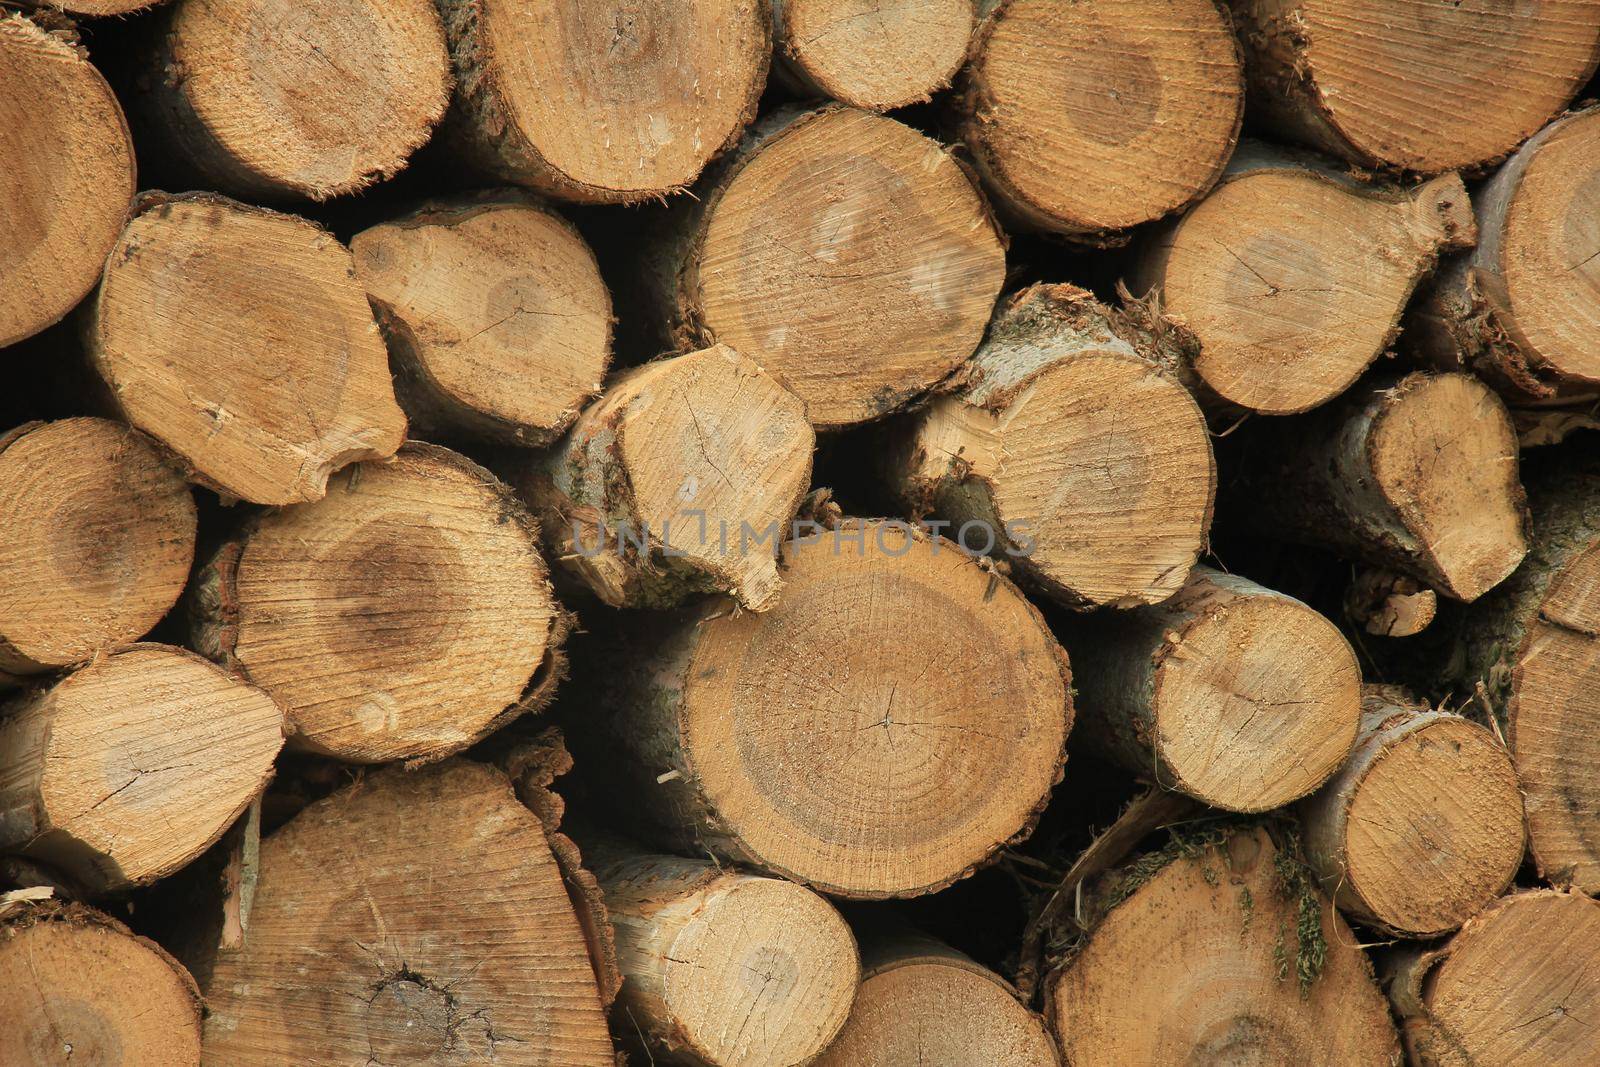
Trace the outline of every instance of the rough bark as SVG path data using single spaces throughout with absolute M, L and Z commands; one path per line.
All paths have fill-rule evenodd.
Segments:
M 480 764 L 455 759 L 420 771 L 386 769 L 311 806 L 263 842 L 250 931 L 241 952 L 220 955 L 206 990 L 205 1062 L 232 1067 L 289 1063 L 559 1063 L 582 1067 L 614 1067 L 614 1056 L 584 939 L 540 820 L 517 801 L 504 774 Z
M 445 22 L 456 81 L 456 98 L 446 129 L 453 147 L 482 173 L 559 198 L 588 203 L 621 203 L 660 198 L 691 186 L 709 160 L 735 143 L 752 118 L 767 76 L 772 50 L 769 0 L 460 0 L 436 0 Z
M 426 761 L 456 753 L 525 711 L 541 708 L 560 673 L 560 647 L 567 625 L 548 583 L 546 567 L 537 550 L 538 527 L 510 490 L 470 460 L 437 446 L 412 443 L 390 464 L 361 464 L 334 477 L 328 496 L 314 504 L 255 515 L 216 552 L 194 580 L 189 607 L 194 647 L 243 673 L 282 703 L 291 722 L 291 746 L 353 762 Z
M 816 1067 L 905 1067 L 1003 1063 L 1009 1067 L 1059 1067 L 1061 1058 L 1043 1020 L 1022 1003 L 1015 989 L 999 976 L 952 948 L 919 934 L 899 931 L 864 938 L 861 987 L 842 1033 L 816 1062 Z
M 163 10 L 134 99 L 144 129 L 164 151 L 210 186 L 251 200 L 326 199 L 355 192 L 396 174 L 428 139 L 450 101 L 450 73 L 441 18 L 430 0 L 342 0 L 313 8 L 290 0 L 262 0 L 220 5 L 198 0 L 178 0 Z
M 43 902 L 8 909 L 0 904 L 0 990 L 6 990 L 6 1026 L 0 1029 L 0 1062 L 35 1067 L 64 1067 L 75 1064 L 164 1064 L 173 1067 L 198 1067 L 201 1057 L 201 996 L 187 971 L 155 943 L 136 935 L 110 917 L 86 907 Z
M 0 131 L 0 203 L 5 205 L 0 245 L 0 349 L 27 338 L 61 319 L 94 287 L 106 258 L 127 220 L 135 188 L 135 158 L 127 123 L 115 95 L 68 28 L 52 32 L 19 14 L 0 14 Z
M 1513 422 L 1494 391 L 1470 375 L 1415 372 L 1374 376 L 1337 401 L 1298 419 L 1263 420 L 1239 433 L 1221 494 L 1225 511 L 1241 530 L 1327 548 L 1420 579 L 1445 596 L 1470 603 L 1498 584 L 1515 569 L 1527 551 L 1529 518 L 1518 470 L 1518 444 Z
M 1510 756 L 1488 728 L 1453 714 L 1416 705 L 1393 691 L 1369 689 L 1364 700 L 1362 726 L 1352 757 L 1322 789 L 1299 806 L 1307 856 L 1324 889 L 1347 914 L 1396 937 L 1435 937 L 1453 930 L 1506 890 L 1522 861 L 1525 839 L 1522 799 Z
M 960 132 L 988 189 L 1014 224 L 1094 243 L 1117 242 L 1121 230 L 1178 212 L 1206 194 L 1219 178 L 1237 141 L 1245 105 L 1240 54 L 1228 21 L 1210 0 L 1121 0 L 1117 2 L 1061 3 L 1051 0 L 986 0 L 987 14 L 976 34 L 956 109 Z
M 1038 615 L 1009 582 L 944 540 L 931 539 L 901 523 L 849 521 L 788 543 L 784 555 L 785 592 L 770 612 L 739 612 L 730 601 L 712 601 L 662 621 L 642 618 L 595 644 L 580 676 L 595 702 L 577 759 L 609 777 L 620 803 L 660 839 L 781 874 L 835 895 L 856 898 L 912 896 L 935 891 L 973 872 L 1007 842 L 1026 836 L 1061 771 L 1071 707 L 1066 659 Z
M 54 684 L 13 701 L 0 725 L 0 849 L 15 850 L 58 871 L 87 893 L 103 893 L 146 884 L 174 872 L 209 848 L 265 786 L 283 741 L 283 713 L 268 695 L 182 649 L 141 643 L 103 657 Z
M 1004 280 L 1003 240 L 967 173 L 939 143 L 892 119 L 834 104 L 815 109 L 781 108 L 758 123 L 731 156 L 706 175 L 690 203 L 677 204 L 654 235 L 638 272 L 641 294 L 667 328 L 667 346 L 680 351 L 715 342 L 726 343 L 780 379 L 806 402 L 810 419 L 820 430 L 841 428 L 880 417 L 902 406 L 954 371 L 977 348 Z
M 1406 340 L 1415 354 L 1433 365 L 1476 372 L 1515 404 L 1574 404 L 1600 397 L 1600 356 L 1596 355 L 1597 322 L 1600 317 L 1600 151 L 1600 107 L 1566 115 L 1540 132 L 1511 157 L 1473 197 L 1480 237 L 1477 249 L 1446 264 L 1407 320 Z
M 393 397 L 383 343 L 346 248 L 310 222 L 206 193 L 176 195 L 148 194 L 107 262 L 101 287 L 88 306 L 83 324 L 90 363 L 109 389 L 109 401 L 124 419 L 163 443 L 186 464 L 195 479 L 233 497 L 267 505 L 320 499 L 329 473 L 349 463 L 392 455 L 404 438 L 405 420 Z
M 1183 335 L 1136 303 L 1128 312 L 1114 311 L 1070 285 L 1038 285 L 1022 291 L 1001 308 L 984 343 L 961 372 L 954 388 L 911 416 L 883 455 L 889 483 L 914 516 L 935 512 L 958 532 L 972 523 L 992 537 L 989 553 L 1006 558 L 1028 583 L 1070 607 L 1127 606 L 1161 601 L 1181 587 L 1208 538 L 1216 476 L 1206 418 L 1188 391 L 1166 368 L 1182 365 L 1187 348 Z M 976 534 L 962 542 L 982 550 L 983 540 Z
M 616 839 L 598 841 L 584 837 L 584 851 L 605 893 L 624 979 L 621 1001 L 630 1024 L 638 1026 L 653 1051 L 667 1061 L 710 1067 L 779 1067 L 812 1062 L 844 1026 L 860 980 L 860 961 L 854 937 L 838 912 L 821 896 L 791 882 L 737 872 L 704 860 L 649 854 Z
M 1502 158 L 1563 108 L 1593 75 L 1600 52 L 1600 29 L 1590 0 L 1529 0 L 1517 3 L 1448 3 L 1425 0 L 1229 0 L 1245 51 L 1253 120 L 1276 135 L 1372 167 L 1396 168 L 1427 174 L 1477 167 Z
M 754 363 L 722 345 L 694 353 L 655 361 L 616 376 L 599 402 L 585 410 L 570 434 L 549 455 L 517 461 L 511 480 L 537 511 L 552 557 L 605 603 L 621 607 L 671 607 L 700 592 L 728 592 L 753 611 L 767 610 L 776 602 L 781 583 L 775 556 L 810 484 L 815 437 L 801 401 Z
M 1264 830 L 1240 830 L 1173 849 L 1109 876 L 1097 888 L 1085 939 L 1050 979 L 1046 1016 L 1071 1064 L 1290 1063 L 1329 1067 L 1351 1064 L 1398 1065 L 1397 1035 L 1366 958 L 1338 913 L 1308 883 L 1296 860 Z
M 974 26 L 974 0 L 921 0 L 917 3 L 882 4 L 876 0 L 773 0 L 775 43 L 774 78 L 801 95 L 831 99 L 866 110 L 885 111 L 929 100 L 934 93 L 949 86 L 964 62 Z
M 0 672 L 18 675 L 35 674 L 86 661 L 104 649 L 140 638 L 162 619 L 182 593 L 194 554 L 197 518 L 191 490 L 144 436 L 122 424 L 94 418 L 73 418 L 47 423 L 29 423 L 0 436 Z
M 1600 986 L 1592 978 L 1600 963 L 1600 902 L 1575 893 L 1535 889 L 1506 896 L 1486 908 L 1441 946 L 1400 949 L 1384 961 L 1390 998 L 1397 1013 L 1410 1062 L 1420 1067 L 1580 1067 L 1593 1062 L 1600 1039 Z
M 1242 578 L 1197 566 L 1184 588 L 1166 602 L 1110 616 L 1063 621 L 1063 634 L 1074 663 L 1083 718 L 1077 737 L 1093 750 L 1141 776 L 1226 810 L 1254 813 L 1273 809 L 1316 790 L 1345 760 L 1355 739 L 1360 715 L 1360 671 L 1353 651 L 1334 625 L 1301 602 Z
M 1451 173 L 1413 187 L 1384 183 L 1250 141 L 1241 147 L 1215 191 L 1177 222 L 1160 230 L 1141 251 L 1133 272 L 1137 290 L 1158 290 L 1164 311 L 1194 331 L 1201 347 L 1193 368 L 1206 387 L 1235 408 L 1270 414 L 1290 414 L 1314 408 L 1345 391 L 1394 342 L 1401 314 L 1416 287 L 1434 269 L 1442 252 L 1470 247 L 1477 236 L 1469 197 L 1459 177 Z

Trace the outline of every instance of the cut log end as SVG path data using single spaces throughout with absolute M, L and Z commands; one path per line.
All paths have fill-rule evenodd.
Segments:
M 323 494 L 329 472 L 353 461 L 391 456 L 403 439 L 406 421 L 394 400 L 385 349 L 348 253 L 333 237 L 307 221 L 205 193 L 150 201 L 127 228 L 109 260 L 88 328 L 90 356 L 128 421 L 167 445 L 203 480 L 234 496 L 266 505 L 316 500 Z
M 1395 706 L 1385 699 L 1369 697 L 1361 735 L 1351 760 L 1325 788 L 1301 807 L 1309 854 L 1325 889 L 1348 911 L 1371 924 L 1406 937 L 1432 937 L 1455 929 L 1505 890 L 1521 864 L 1525 842 L 1522 799 L 1510 757 L 1487 728 L 1447 713 Z
M 873 0 L 780 0 L 776 5 L 777 57 L 783 72 L 809 92 L 863 109 L 884 111 L 928 100 L 933 93 L 948 86 L 965 59 L 975 19 L 971 0 L 934 0 L 913 5 L 881 4 Z
M 541 822 L 517 801 L 505 776 L 486 766 L 455 760 L 414 772 L 392 767 L 311 806 L 261 844 L 260 873 L 244 948 L 219 954 L 208 986 L 205 1037 L 208 1060 L 248 1067 L 293 1063 L 336 1062 L 519 1064 L 550 1061 L 580 1067 L 614 1067 L 615 1057 L 584 938 Z
M 1050 979 L 1047 1016 L 1069 1063 L 1156 1063 L 1171 1064 L 1262 1063 L 1391 1064 L 1399 1061 L 1398 1041 L 1385 1003 L 1352 931 L 1321 898 L 1289 876 L 1294 864 L 1262 831 L 1251 830 L 1171 861 L 1097 922 L 1083 947 Z
M 588 0 L 555 4 L 519 0 L 482 4 L 472 0 L 441 0 L 459 87 L 454 133 L 483 168 L 501 178 L 554 196 L 587 203 L 631 202 L 668 195 L 692 184 L 707 162 L 738 136 L 753 115 L 770 66 L 772 46 L 768 4 L 762 0 Z
M 1390 987 L 1412 1062 L 1421 1067 L 1461 1067 L 1489 1063 L 1511 1067 L 1589 1064 L 1600 1044 L 1600 985 L 1592 977 L 1600 967 L 1600 902 L 1581 895 L 1539 889 L 1507 896 L 1480 913 L 1439 950 L 1402 953 L 1393 962 L 1395 978 Z
M 1359 568 L 1345 593 L 1344 607 L 1347 617 L 1366 631 L 1377 636 L 1400 638 L 1414 636 L 1427 628 L 1437 615 L 1438 595 L 1412 577 L 1374 568 Z
M 201 1055 L 201 999 L 193 981 L 180 965 L 151 941 L 134 935 L 118 922 L 86 908 L 41 903 L 0 921 L 0 985 L 14 1001 L 7 1006 L 7 1025 L 0 1029 L 0 1062 L 38 1067 L 66 1067 L 73 1064 L 158 1063 L 181 1067 L 198 1067 Z
M 815 439 L 802 402 L 754 363 L 722 345 L 649 364 L 614 379 L 602 400 L 586 411 L 548 467 L 524 481 L 527 492 L 539 508 L 556 555 L 605 601 L 617 606 L 667 606 L 706 590 L 731 593 L 745 606 L 760 612 L 773 606 L 781 585 L 776 553 L 809 485 Z
M 1245 94 L 1238 48 L 1226 19 L 1207 0 L 1127 0 L 1113 4 L 1066 4 L 1045 0 L 1014 0 L 996 8 L 978 32 L 961 108 L 963 135 L 991 191 L 1020 223 L 1090 239 L 1174 213 L 1206 193 L 1220 176 L 1238 137 Z
M 1503 157 L 1560 111 L 1590 78 L 1600 57 L 1600 28 L 1583 0 L 1530 0 L 1515 4 L 1392 3 L 1388 0 L 1300 0 L 1289 6 L 1275 0 L 1230 0 L 1244 30 L 1240 37 L 1251 54 L 1252 104 L 1277 132 L 1368 166 L 1382 166 L 1429 174 L 1474 167 Z
M 0 575 L 5 575 L 5 596 L 0 599 L 0 669 L 16 674 L 29 674 L 82 662 L 100 650 L 140 638 L 165 616 L 184 590 L 193 556 L 198 517 L 189 487 L 143 436 L 121 424 L 94 418 L 74 418 L 51 423 L 32 423 L 0 438 Z
M 757 142 L 711 199 L 677 309 L 684 320 L 764 366 L 806 401 L 809 417 L 820 428 L 839 428 L 881 417 L 941 380 L 970 355 L 980 341 L 1004 277 L 1004 251 L 999 237 L 967 175 L 940 145 L 901 123 L 858 110 L 835 107 L 801 114 Z
M 515 712 L 553 648 L 559 609 L 552 596 L 532 519 L 509 491 L 482 468 L 441 447 L 410 443 L 393 463 L 360 465 L 335 477 L 324 500 L 264 516 L 217 556 L 196 600 L 196 646 L 237 663 L 284 706 L 295 732 L 290 742 L 301 748 L 357 762 L 436 758 L 463 749 Z
M 430 0 L 341 0 L 312 9 L 289 0 L 254 0 L 222 6 L 191 0 L 177 0 L 159 58 L 166 68 L 152 74 L 158 118 L 188 162 L 221 187 L 248 197 L 325 199 L 357 191 L 402 170 L 412 153 L 427 141 L 449 102 L 450 76 L 443 26 Z
M 124 224 L 135 189 L 135 160 L 127 124 L 112 89 L 80 50 L 18 14 L 0 16 L 0 115 L 5 140 L 0 145 L 0 203 L 5 203 L 5 225 L 0 240 L 0 348 L 21 341 L 64 317 L 94 286 L 104 262 Z
M 1448 596 L 1471 602 L 1512 574 L 1528 550 L 1525 497 L 1517 475 L 1518 444 L 1514 423 L 1494 392 L 1478 380 L 1463 374 L 1417 375 L 1402 379 L 1370 432 L 1367 460 L 1377 488 L 1417 543 L 1418 565 Z
M 1334 625 L 1299 601 L 1201 568 L 1180 598 L 1196 598 L 1196 612 L 1188 624 L 1170 635 L 1154 677 L 1152 704 L 1157 756 L 1178 789 L 1219 808 L 1243 812 L 1266 811 L 1303 796 L 1320 786 L 1347 757 L 1356 736 L 1360 711 L 1360 670 L 1352 649 Z M 1219 579 L 1239 584 L 1237 593 L 1218 583 Z
M 1028 580 L 1071 607 L 1124 606 L 1163 601 L 1182 586 L 1203 547 L 1209 529 L 1216 473 L 1205 417 L 1188 391 L 1156 365 L 1154 343 L 1139 346 L 1113 332 L 1114 313 L 1072 287 L 1046 286 L 1027 290 L 1002 310 L 968 369 L 966 386 L 937 400 L 917 419 L 909 442 L 890 459 L 890 477 L 906 504 L 921 511 L 930 503 L 957 528 L 967 522 L 987 522 L 995 542 L 989 551 L 1007 554 Z
M 431 203 L 409 215 L 358 233 L 351 242 L 357 271 L 384 324 L 397 373 L 397 392 L 415 430 L 432 436 L 478 438 L 525 446 L 545 446 L 569 426 L 584 403 L 597 393 L 610 361 L 611 300 L 591 251 L 570 224 L 515 193 Z
M 1469 245 L 1473 236 L 1467 192 L 1453 174 L 1408 192 L 1368 189 L 1313 167 L 1244 155 L 1216 192 L 1189 213 L 1153 252 L 1146 276 L 1160 286 L 1164 307 L 1197 334 L 1201 348 L 1194 369 L 1211 391 L 1235 406 L 1268 414 L 1289 414 L 1314 408 L 1346 390 L 1392 341 L 1400 315 L 1418 282 L 1435 264 L 1440 251 Z
M 57 868 L 94 892 L 147 883 L 176 871 L 215 841 L 264 786 L 283 741 L 283 714 L 269 696 L 188 652 L 159 645 L 135 645 L 86 666 L 47 690 L 18 702 L 0 734 L 0 807 L 25 811 L 24 825 L 7 824 L 0 841 Z
M 1004 1064 L 1010 1067 L 1058 1067 L 1060 1060 L 1044 1022 L 1020 1002 L 1015 991 L 1000 977 L 952 951 L 920 952 L 912 950 L 876 960 L 866 971 L 849 1018 L 838 1038 L 816 1062 L 816 1067 L 853 1067 L 864 1064 Z

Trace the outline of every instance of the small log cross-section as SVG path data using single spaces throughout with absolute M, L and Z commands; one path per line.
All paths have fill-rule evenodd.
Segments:
M 1557 120 L 1530 140 L 1478 191 L 1474 199 L 1480 237 L 1476 250 L 1445 265 L 1407 321 L 1406 338 L 1416 353 L 1438 366 L 1472 370 L 1496 386 L 1512 403 L 1571 401 L 1600 396 L 1600 167 L 1600 108 L 1592 107 Z
M 807 96 L 818 96 L 868 110 L 885 111 L 928 100 L 933 93 L 948 86 L 965 60 L 974 24 L 973 0 L 919 0 L 915 3 L 885 3 L 881 0 L 774 0 L 775 57 L 774 78 Z
M 1518 442 L 1514 425 L 1498 395 L 1477 379 L 1466 374 L 1414 372 L 1404 376 L 1382 375 L 1361 384 L 1340 400 L 1298 419 L 1258 420 L 1223 449 L 1230 478 L 1222 487 L 1223 508 L 1242 529 L 1324 547 L 1418 578 L 1446 596 L 1470 603 L 1505 579 L 1526 555 L 1529 519 L 1518 469 Z
M 1373 635 L 1399 638 L 1414 636 L 1427 628 L 1435 619 L 1438 608 L 1437 593 L 1412 577 L 1373 567 L 1358 567 L 1346 589 L 1343 604 L 1346 617 Z
M 0 904 L 0 988 L 6 994 L 6 1024 L 0 1028 L 0 1063 L 22 1067 L 72 1067 L 76 1065 L 161 1064 L 170 1067 L 198 1067 L 201 1061 L 201 999 L 194 982 L 182 966 L 153 942 L 137 936 L 108 916 L 82 906 L 39 903 L 10 910 Z
M 1229 25 L 1212 0 L 984 0 L 990 12 L 977 32 L 957 109 L 961 133 L 988 188 L 1012 220 L 1030 228 L 1056 232 L 1087 241 L 1115 240 L 1115 232 L 1177 212 L 1205 194 L 1220 177 L 1237 140 L 1244 107 L 1244 85 L 1238 46 Z
M 584 857 L 603 888 L 624 980 L 621 995 L 625 1031 L 635 1024 L 656 1053 L 669 1061 L 707 1067 L 781 1067 L 812 1062 L 845 1024 L 860 981 L 860 962 L 853 934 L 827 899 L 792 882 L 735 872 L 707 861 L 642 853 L 612 844 L 597 850 L 585 842 Z
M 1058 1067 L 1061 1058 L 1043 1020 L 1022 1003 L 1016 991 L 998 975 L 947 946 L 915 933 L 901 933 L 869 941 L 863 949 L 862 985 L 840 1037 L 815 1062 L 815 1067 L 964 1067 L 978 1064 L 1011 1067 Z
M 1453 930 L 1506 890 L 1521 863 L 1525 844 L 1522 800 L 1510 756 L 1486 727 L 1449 713 L 1396 703 L 1405 696 L 1384 690 L 1367 691 L 1361 733 L 1350 761 L 1318 792 L 1300 806 L 1307 855 L 1323 887 L 1344 911 L 1375 927 L 1401 937 L 1432 937 Z
M 1183 589 L 1166 602 L 1110 616 L 1063 623 L 1076 674 L 1083 725 L 1078 736 L 1093 749 L 1134 772 L 1222 809 L 1241 812 L 1266 812 L 1314 791 L 1345 761 L 1356 738 L 1360 715 L 1360 670 L 1351 647 L 1333 624 L 1299 601 L 1236 576 L 1198 566 Z
M 1451 639 L 1448 662 L 1427 674 L 1432 682 L 1447 681 L 1458 700 L 1474 697 L 1500 718 L 1525 800 L 1531 855 L 1542 879 L 1600 893 L 1600 778 L 1593 770 L 1600 762 L 1600 515 L 1600 463 L 1593 451 L 1573 441 L 1574 448 L 1541 451 L 1525 468 L 1534 534 L 1529 554 L 1514 574 L 1476 604 L 1441 636 Z
M 442 23 L 432 0 L 342 0 L 309 6 L 296 0 L 247 0 L 219 5 L 202 0 L 177 0 L 163 13 L 158 45 L 150 51 L 139 104 L 151 134 L 211 186 L 249 199 L 327 199 L 361 190 L 402 170 L 413 152 L 427 141 L 450 101 L 450 73 Z
M 1070 1064 L 1295 1064 L 1310 1067 L 1399 1064 L 1398 1037 L 1369 965 L 1349 927 L 1309 884 L 1304 869 L 1263 830 L 1241 831 L 1214 842 L 1172 846 L 1170 856 L 1150 856 L 1102 881 L 1092 895 L 1089 934 L 1048 982 L 1046 1015 Z
M 522 193 L 496 192 L 427 203 L 413 212 L 356 234 L 351 243 L 357 271 L 384 327 L 395 372 L 397 396 L 410 419 L 412 435 L 435 439 L 467 438 L 534 447 L 545 446 L 569 426 L 584 403 L 598 392 L 610 360 L 612 303 L 592 252 L 572 226 Z
M 487 471 L 446 448 L 414 442 L 391 463 L 363 464 L 337 475 L 323 501 L 259 515 L 219 549 L 197 578 L 190 604 L 195 648 L 238 668 L 282 703 L 290 719 L 292 746 L 354 762 L 435 759 L 461 750 L 522 711 L 540 706 L 553 684 L 562 622 L 537 545 L 536 524 L 511 492 Z
M 1243 146 L 1220 184 L 1207 198 L 1145 247 L 1135 273 L 1140 287 L 1159 290 L 1164 310 L 1195 332 L 1201 347 L 1193 368 L 1206 387 L 1228 406 L 1270 414 L 1289 414 L 1314 408 L 1345 391 L 1394 340 L 1402 312 L 1417 284 L 1433 270 L 1442 252 L 1471 246 L 1476 230 L 1469 197 L 1459 177 L 1451 173 L 1414 188 L 1384 185 L 1253 143 Z
M 96 418 L 73 418 L 50 423 L 29 423 L 0 437 L 0 674 L 32 674 L 89 660 L 99 650 L 140 638 L 162 619 L 184 591 L 193 557 L 197 519 L 191 489 L 141 434 L 124 425 Z
M 383 342 L 348 252 L 331 235 L 305 220 L 201 193 L 148 197 L 112 252 L 85 325 L 89 355 L 120 415 L 176 452 L 198 480 L 239 498 L 261 504 L 293 503 L 321 498 L 330 472 L 351 462 L 393 455 L 404 437 L 405 419 L 394 399 Z
M 781 587 L 776 556 L 810 483 L 815 438 L 801 401 L 753 363 L 721 345 L 695 353 L 656 361 L 618 375 L 553 454 L 524 467 L 513 481 L 535 507 L 553 557 L 612 606 L 667 607 L 700 592 L 726 592 L 754 611 L 771 608 Z
M 454 142 L 479 169 L 497 178 L 564 199 L 588 203 L 631 202 L 665 196 L 693 184 L 708 160 L 733 143 L 754 115 L 772 58 L 769 0 L 437 0 L 445 20 L 457 84 L 455 110 L 446 127 Z
M 1431 174 L 1476 167 L 1503 157 L 1562 109 L 1591 77 L 1600 58 L 1600 23 L 1591 0 L 1228 0 L 1245 47 L 1253 118 L 1275 134 L 1363 165 Z
M 982 524 L 994 539 L 992 554 L 1009 558 L 1031 584 L 1070 607 L 1125 606 L 1162 601 L 1182 586 L 1208 536 L 1216 477 L 1206 418 L 1184 385 L 1161 368 L 1182 363 L 1180 332 L 1152 319 L 1111 310 L 1070 285 L 1039 285 L 1023 291 L 1002 308 L 956 389 L 915 414 L 886 457 L 889 480 L 905 504 L 918 516 L 934 510 L 958 532 L 967 523 Z
M 1587 1067 L 1595 1063 L 1600 1037 L 1600 902 L 1576 893 L 1536 890 L 1506 896 L 1479 913 L 1443 946 L 1400 951 L 1384 962 L 1391 996 L 1411 1063 L 1419 1067 Z
M 283 714 L 269 696 L 183 649 L 140 643 L 97 660 L 50 687 L 14 701 L 0 721 L 0 849 L 15 849 L 57 871 L 90 893 L 106 892 L 148 883 L 178 870 L 214 843 L 265 786 L 283 741 Z
M 127 123 L 110 86 L 74 42 L 14 13 L 0 14 L 0 145 L 0 311 L 0 348 L 24 339 L 59 320 L 94 287 L 103 264 L 127 218 L 135 187 L 135 160 Z
M 929 538 L 904 523 L 850 520 L 835 528 L 786 546 L 783 592 L 776 606 L 764 613 L 739 612 L 726 600 L 688 609 L 667 626 L 659 619 L 638 620 L 617 634 L 621 648 L 583 665 L 594 686 L 597 734 L 574 746 L 579 765 L 615 771 L 625 804 L 665 837 L 850 898 L 912 896 L 935 891 L 971 873 L 1007 842 L 1025 836 L 1061 772 L 1071 709 L 1067 660 L 1036 611 L 1008 581 L 946 541 Z
M 588 950 L 543 826 L 515 797 L 505 775 L 482 764 L 453 760 L 416 772 L 390 767 L 312 805 L 261 844 L 259 878 L 244 948 L 219 954 L 206 992 L 205 1062 L 220 1067 L 260 1067 L 318 1063 L 559 1064 L 572 1067 L 614 1067 L 615 1059 Z
M 759 124 L 734 155 L 668 224 L 645 282 L 669 323 L 675 348 L 724 342 L 780 378 L 807 403 L 809 417 L 818 428 L 843 428 L 887 414 L 953 372 L 979 344 L 1003 282 L 1005 266 L 1002 242 L 980 195 L 960 166 L 939 143 L 892 119 L 850 108 L 827 106 L 817 110 L 779 110 Z

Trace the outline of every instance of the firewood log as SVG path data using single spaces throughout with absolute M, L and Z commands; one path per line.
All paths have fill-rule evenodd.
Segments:
M 127 123 L 113 91 L 68 31 L 50 32 L 20 14 L 0 14 L 0 124 L 0 204 L 4 204 L 0 240 L 0 348 L 21 341 L 61 319 L 94 287 L 106 258 L 128 218 L 135 187 L 135 157 Z
M 1118 231 L 1177 212 L 1205 194 L 1217 181 L 1235 147 L 1245 106 L 1240 51 L 1226 19 L 1211 0 L 1117 0 L 1113 2 L 1062 2 L 1058 0 L 983 0 L 987 15 L 977 32 L 957 109 L 960 131 L 989 190 L 1015 224 L 1091 242 L 1116 241 Z
M 323 501 L 253 516 L 217 551 L 195 579 L 189 604 L 194 648 L 239 670 L 281 702 L 291 722 L 291 746 L 353 762 L 435 759 L 459 751 L 524 711 L 542 706 L 560 672 L 557 658 L 566 623 L 549 587 L 535 523 L 513 494 L 483 468 L 439 446 L 412 443 L 393 462 L 362 464 L 336 475 Z
M 391 456 L 404 438 L 405 419 L 394 399 L 383 342 L 346 248 L 308 221 L 205 193 L 147 196 L 111 254 L 83 325 L 90 364 L 104 381 L 111 409 L 176 453 L 197 480 L 233 496 L 264 505 L 320 499 L 329 473 L 353 461 Z
M 774 79 L 803 95 L 823 97 L 868 110 L 885 111 L 928 100 L 934 92 L 948 87 L 965 60 L 974 22 L 973 0 L 921 0 L 912 4 L 885 4 L 875 0 L 773 0 L 775 41 Z

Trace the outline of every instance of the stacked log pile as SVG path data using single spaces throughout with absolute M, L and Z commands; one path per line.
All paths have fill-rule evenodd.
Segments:
M 0 1065 L 686 1064 L 695 1067 L 1154 1067 L 1222 1063 L 1438 1067 L 1593 1067 L 1600 1062 L 1600 112 L 1600 0 L 337 0 L 19 0 L 0 15 L 0 529 Z

